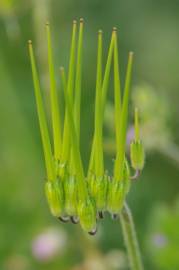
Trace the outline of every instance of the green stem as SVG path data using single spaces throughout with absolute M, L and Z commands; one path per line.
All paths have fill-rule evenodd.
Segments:
M 129 261 L 131 270 L 141 270 L 145 269 L 143 267 L 141 256 L 140 254 L 138 242 L 136 234 L 135 227 L 131 211 L 126 202 L 120 214 L 120 219 L 123 233 L 125 245 L 126 245 Z

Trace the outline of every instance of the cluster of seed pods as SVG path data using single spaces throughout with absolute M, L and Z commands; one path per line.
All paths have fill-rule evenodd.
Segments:
M 131 179 L 138 177 L 144 165 L 144 152 L 139 132 L 138 110 L 135 108 L 135 135 L 130 147 L 130 152 L 131 166 L 135 172 L 133 177 L 130 173 L 130 167 L 127 160 L 126 153 L 126 139 L 128 115 L 129 92 L 130 87 L 133 57 L 133 52 L 129 53 L 124 89 L 121 89 L 120 76 L 118 58 L 117 29 L 113 28 L 105 67 L 103 67 L 103 35 L 101 29 L 98 33 L 97 65 L 96 80 L 96 89 L 94 121 L 94 129 L 88 171 L 85 173 L 80 150 L 80 112 L 82 81 L 82 68 L 83 28 L 84 24 L 83 19 L 80 19 L 78 35 L 77 41 L 77 21 L 73 21 L 72 37 L 69 61 L 68 76 L 62 66 L 60 69 L 60 86 L 63 90 L 65 103 L 64 119 L 62 121 L 59 95 L 55 78 L 55 72 L 52 49 L 50 28 L 49 23 L 46 24 L 47 38 L 47 46 L 50 84 L 49 88 L 50 92 L 50 108 L 51 112 L 53 147 L 52 147 L 43 103 L 43 99 L 33 50 L 32 41 L 29 41 L 29 49 L 32 71 L 37 109 L 47 174 L 47 180 L 45 184 L 45 191 L 47 199 L 52 215 L 64 222 L 80 223 L 81 227 L 87 232 L 92 235 L 96 233 L 97 229 L 97 220 L 103 217 L 107 210 L 115 219 L 123 206 L 127 194 L 130 188 Z M 112 176 L 106 172 L 104 164 L 103 141 L 103 121 L 108 89 L 113 70 L 114 102 L 114 115 L 116 146 L 116 153 Z

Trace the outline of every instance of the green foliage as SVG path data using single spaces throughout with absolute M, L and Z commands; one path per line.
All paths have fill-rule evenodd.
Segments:
M 141 135 L 145 148 L 150 151 L 155 150 L 159 150 L 165 148 L 172 140 L 172 136 L 170 126 L 171 112 L 169 109 L 169 101 L 166 95 L 160 93 L 153 87 L 147 84 L 142 84 L 135 87 L 132 96 L 134 106 L 138 108 L 140 112 L 140 123 Z
M 21 3 L 21 0 L 3 0 L 1 1 L 0 12 L 1 12 L 8 15 L 12 13 L 13 13 L 14 9 L 17 9 L 17 5 L 19 7 Z
M 154 269 L 163 270 L 171 270 L 169 269 L 177 270 L 179 265 L 179 229 L 178 231 L 179 225 L 179 199 L 177 199 L 174 204 L 170 205 L 163 203 L 159 203 L 151 213 L 149 218 L 148 225 L 148 234 L 146 237 L 147 252 L 148 251 L 152 259 Z
M 84 252 L 94 250 L 95 246 L 81 250 L 86 243 L 85 235 L 81 234 L 80 241 L 75 241 L 79 228 L 75 226 L 61 224 L 49 214 L 43 195 L 45 171 L 43 162 L 35 109 L 29 62 L 25 44 L 27 39 L 32 38 L 36 53 L 44 101 L 48 105 L 48 72 L 46 44 L 45 29 L 44 25 L 47 20 L 52 20 L 53 26 L 51 30 L 53 45 L 54 62 L 57 85 L 59 91 L 58 65 L 62 64 L 66 67 L 68 63 L 68 55 L 70 31 L 69 22 L 74 16 L 86 16 L 84 39 L 83 73 L 82 80 L 81 133 L 80 143 L 83 160 L 86 169 L 89 156 L 89 148 L 92 140 L 93 124 L 91 120 L 94 102 L 94 92 L 95 78 L 94 74 L 96 53 L 95 30 L 102 26 L 104 33 L 104 56 L 106 51 L 110 26 L 115 25 L 119 28 L 119 32 L 121 87 L 123 91 L 124 71 L 127 50 L 132 49 L 135 53 L 132 96 L 138 98 L 137 89 L 142 88 L 143 94 L 148 93 L 144 102 L 139 99 L 136 105 L 139 109 L 140 115 L 140 128 L 143 143 L 147 151 L 147 160 L 145 170 L 139 182 L 133 182 L 132 189 L 128 195 L 127 199 L 132 207 L 141 245 L 147 234 L 146 227 L 151 208 L 155 208 L 156 203 L 160 200 L 171 203 L 178 190 L 178 166 L 173 166 L 169 159 L 158 153 L 148 153 L 150 149 L 155 150 L 156 146 L 165 145 L 171 142 L 175 142 L 173 149 L 176 155 L 178 143 L 178 105 L 179 93 L 178 89 L 179 81 L 178 77 L 179 63 L 177 56 L 179 40 L 178 30 L 179 18 L 178 13 L 179 1 L 155 1 L 131 2 L 130 9 L 128 1 L 99 1 L 93 0 L 81 1 L 40 1 L 2 0 L 0 6 L 0 37 L 1 43 L 0 47 L 1 109 L 0 117 L 1 123 L 0 157 L 1 163 L 1 178 L 0 207 L 1 211 L 0 234 L 1 243 L 0 252 L 0 268 L 8 270 L 25 268 L 38 270 L 84 268 L 90 269 L 94 259 Z M 35 235 L 43 231 L 45 226 L 57 226 L 57 231 L 68 231 L 67 247 L 62 256 L 61 251 L 49 261 L 44 263 L 37 260 L 31 252 L 31 242 Z M 114 249 L 123 248 L 123 240 L 115 236 L 120 234 L 118 222 L 111 222 L 109 218 L 105 218 L 102 227 L 93 244 L 97 241 L 100 254 L 104 252 L 107 257 L 98 258 L 106 270 L 111 268 L 106 260 L 110 261 L 114 269 L 117 263 L 124 267 L 121 258 L 123 253 L 112 256 Z M 116 152 L 114 125 L 114 111 L 110 112 L 112 103 L 112 83 L 104 111 L 108 119 L 108 125 L 104 124 L 104 141 L 105 167 L 111 174 L 111 165 Z M 14 16 L 18 23 L 20 31 L 17 39 L 10 39 L 9 31 L 6 35 L 6 27 L 16 35 L 16 21 L 14 24 Z M 147 264 L 154 260 L 147 251 L 144 256 L 146 269 L 158 269 Z M 133 110 L 132 103 L 129 107 L 129 123 L 132 124 Z M 144 124 L 143 112 L 144 108 L 151 109 Z M 12 9 L 4 9 L 4 2 L 14 2 Z M 165 114 L 160 105 L 164 100 L 165 106 Z M 46 114 L 50 117 L 50 105 Z M 83 263 L 87 256 L 88 265 Z M 173 229 L 178 225 L 174 222 Z M 51 145 L 53 150 L 53 141 Z

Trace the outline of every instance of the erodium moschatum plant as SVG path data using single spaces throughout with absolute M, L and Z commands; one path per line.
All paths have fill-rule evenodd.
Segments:
M 80 111 L 82 80 L 82 60 L 83 38 L 83 20 L 80 18 L 79 29 L 77 29 L 77 21 L 73 22 L 71 46 L 70 50 L 68 74 L 62 66 L 59 71 L 61 82 L 60 86 L 63 90 L 65 105 L 64 120 L 61 115 L 59 95 L 56 84 L 51 40 L 50 27 L 48 23 L 46 24 L 50 89 L 50 108 L 51 114 L 53 146 L 51 144 L 46 115 L 43 102 L 42 94 L 32 45 L 32 41 L 29 41 L 29 49 L 39 123 L 46 167 L 46 175 L 45 191 L 50 210 L 53 216 L 64 222 L 80 223 L 81 227 L 90 234 L 95 234 L 97 229 L 97 219 L 103 218 L 104 212 L 108 211 L 114 219 L 118 217 L 130 188 L 132 179 L 136 178 L 140 173 L 144 165 L 144 152 L 142 143 L 140 139 L 139 129 L 138 110 L 135 108 L 135 135 L 130 148 L 130 153 L 131 165 L 134 172 L 131 177 L 130 167 L 126 155 L 126 138 L 128 118 L 128 113 L 129 95 L 131 78 L 133 59 L 133 53 L 129 52 L 127 67 L 126 71 L 124 89 L 121 88 L 118 58 L 117 29 L 113 27 L 105 68 L 102 63 L 103 53 L 103 35 L 101 29 L 98 33 L 97 65 L 96 80 L 96 89 L 94 121 L 94 130 L 90 156 L 89 161 L 88 171 L 85 172 L 80 151 Z M 111 76 L 113 81 L 114 95 L 114 115 L 115 123 L 116 153 L 113 170 L 113 174 L 109 175 L 104 165 L 103 140 L 103 121 L 109 83 Z

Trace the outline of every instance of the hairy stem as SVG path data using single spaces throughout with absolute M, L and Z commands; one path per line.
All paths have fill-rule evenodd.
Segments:
M 120 219 L 123 233 L 125 245 L 126 245 L 129 261 L 131 270 L 142 270 L 144 269 L 143 266 L 140 253 L 139 248 L 138 242 L 135 229 L 134 223 L 131 211 L 128 206 L 126 202 L 120 214 Z

